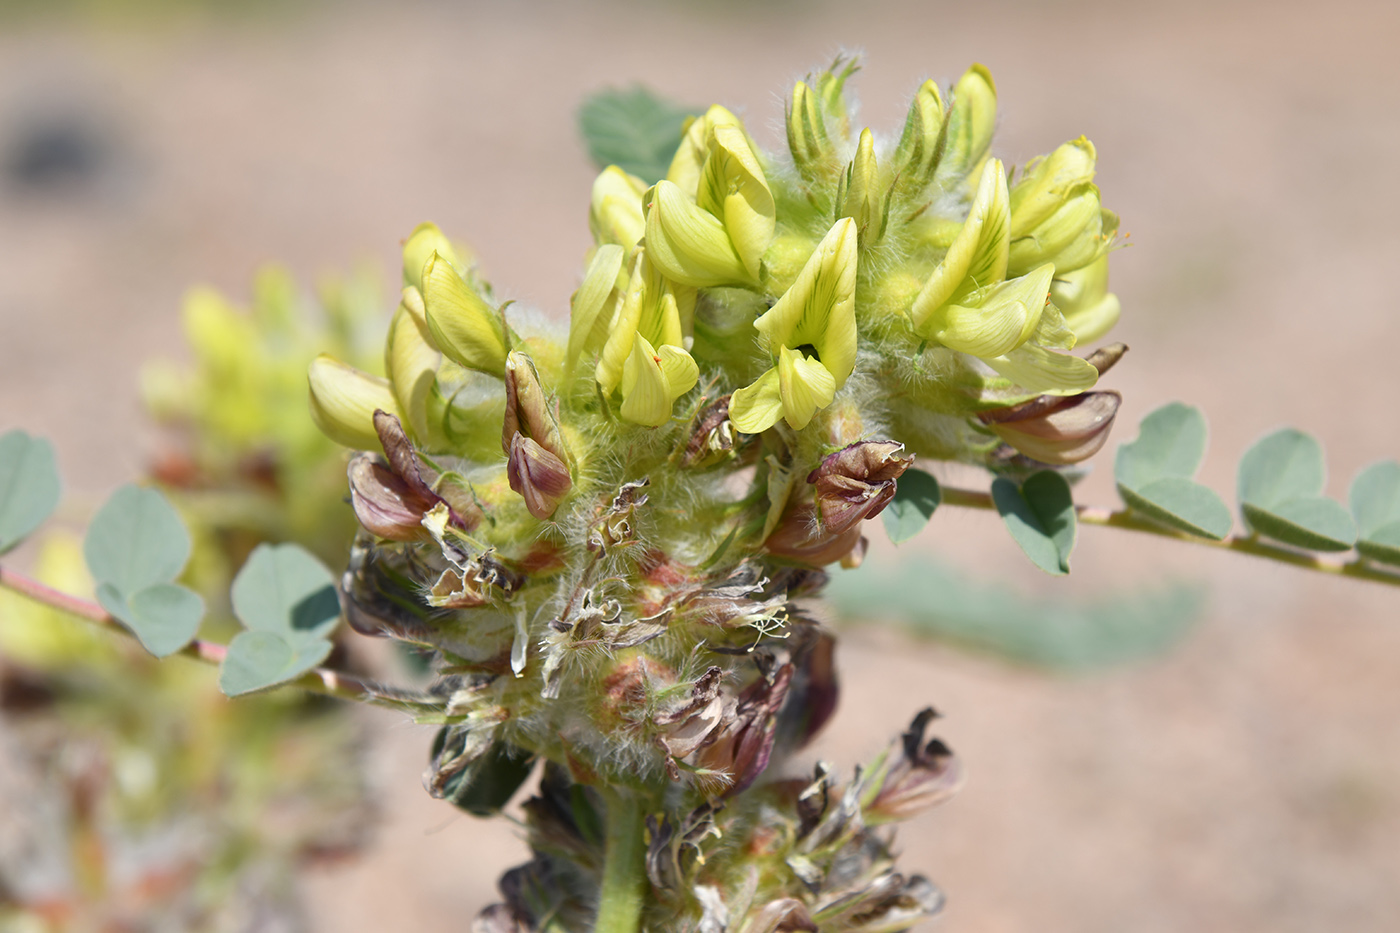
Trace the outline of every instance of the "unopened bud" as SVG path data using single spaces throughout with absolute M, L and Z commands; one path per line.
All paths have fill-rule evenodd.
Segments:
M 944 154 L 937 171 L 938 180 L 948 188 L 957 180 L 975 171 L 987 154 L 995 127 L 997 102 L 996 88 L 990 72 L 982 64 L 974 64 L 959 80 L 953 88 Z
M 590 229 L 597 243 L 616 245 L 629 251 L 643 236 L 645 224 L 642 206 L 642 196 L 648 187 L 645 182 L 614 165 L 607 168 L 597 176 L 592 188 L 589 218 Z
M 1078 463 L 1090 457 L 1104 446 L 1121 401 L 1120 393 L 1113 391 L 1093 391 L 1067 397 L 1044 396 L 1011 408 L 982 413 L 979 418 L 1004 441 L 1026 456 L 1043 463 L 1058 465 Z
M 453 245 L 435 224 L 427 222 L 417 225 L 403 247 L 403 284 L 421 291 L 424 268 L 435 252 L 439 254 L 460 273 L 465 272 L 467 263 L 471 262 L 472 257 Z
M 433 342 L 446 356 L 465 367 L 500 377 L 504 371 L 506 351 L 503 319 L 459 274 L 450 262 L 435 252 L 424 267 L 422 279 L 422 292 L 427 321 Z
M 1054 265 L 1046 264 L 1026 275 L 975 291 L 960 300 L 965 303 L 944 305 L 931 315 L 926 325 L 926 335 L 946 347 L 984 359 L 999 357 L 1019 347 L 1029 339 L 1041 322 L 1054 272 Z
M 932 181 L 942 156 L 947 141 L 944 103 L 936 81 L 928 80 L 920 88 L 911 104 L 901 138 L 893 156 L 894 166 L 902 190 L 921 191 Z
M 865 519 L 878 515 L 895 495 L 897 480 L 913 462 L 914 456 L 900 456 L 904 445 L 891 441 L 866 441 L 851 445 L 826 457 L 807 477 L 807 483 L 815 485 L 817 511 L 824 530 L 831 534 L 841 534 Z
M 572 479 L 568 468 L 562 460 L 535 441 L 517 432 L 512 437 L 508 452 L 507 475 L 511 489 L 522 496 L 531 515 L 542 521 L 549 519 L 572 488 Z
M 308 369 L 311 414 L 319 430 L 338 443 L 357 450 L 374 450 L 379 448 L 379 439 L 374 424 L 375 410 L 397 412 L 397 404 L 387 380 L 364 373 L 323 353 L 311 363 Z
M 562 462 L 567 463 L 569 459 L 555 415 L 551 410 L 532 360 L 521 351 L 512 351 L 507 357 L 505 368 L 506 405 L 503 422 L 502 447 L 506 454 L 510 453 L 514 437 L 517 433 L 532 439 Z
M 838 189 L 838 199 L 841 215 L 852 218 L 856 224 L 861 245 L 866 246 L 879 240 L 886 222 L 889 206 L 887 190 L 882 190 L 874 148 L 873 134 L 867 127 L 860 135 L 855 157 L 847 169 Z
M 1087 138 L 1081 137 L 1059 147 L 1047 156 L 1036 158 L 1024 167 L 1020 179 L 1010 190 L 1011 236 L 1013 240 L 1025 237 L 1062 207 L 1082 185 L 1092 183 L 1096 169 L 1096 149 Z
M 663 179 L 646 195 L 646 246 L 652 261 L 672 280 L 696 287 L 711 287 L 723 285 L 755 285 L 758 279 L 751 275 L 736 251 L 720 219 L 691 201 L 678 186 Z
M 406 417 L 415 437 L 426 444 L 437 440 L 429 429 L 428 398 L 434 385 L 442 355 L 432 344 L 420 295 L 415 288 L 405 288 L 403 300 L 391 321 L 385 347 L 385 369 L 399 409 Z
M 1059 208 L 1021 237 L 1011 239 L 1008 261 L 1008 275 L 1018 275 L 1043 263 L 1053 263 L 1059 272 L 1070 272 L 1086 266 L 1105 255 L 1111 246 L 1118 224 L 1117 215 L 1102 209 L 1099 192 L 1095 185 L 1085 183 L 1072 190 Z
M 962 770 L 956 758 L 941 740 L 934 738 L 925 743 L 924 736 L 927 725 L 937 714 L 930 708 L 918 713 L 910 727 L 886 754 L 893 756 L 882 776 L 880 787 L 874 798 L 864 809 L 865 821 L 870 824 L 908 819 L 950 798 L 961 786 L 963 778 Z

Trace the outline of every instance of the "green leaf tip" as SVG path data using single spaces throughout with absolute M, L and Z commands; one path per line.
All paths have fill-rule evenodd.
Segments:
M 32 436 L 16 428 L 0 436 L 0 555 L 9 551 L 47 519 L 58 505 L 61 489 L 52 445 L 48 440 Z
M 1077 519 L 1070 489 L 1066 480 L 1057 472 L 1045 470 L 1032 475 L 1019 486 L 1012 480 L 1002 477 L 993 482 L 991 492 L 994 503 L 1012 537 L 1028 557 L 1041 569 L 1055 576 L 1069 573 L 1069 561 L 1076 537 Z
M 579 110 L 579 126 L 592 160 L 600 170 L 614 164 L 651 185 L 665 177 L 675 153 L 681 142 L 687 119 L 695 115 L 697 109 L 684 107 L 666 99 L 638 84 L 626 90 L 608 89 L 596 92 L 586 98 Z
M 1400 463 L 1390 460 L 1374 464 L 1364 470 L 1354 479 L 1349 491 L 1349 505 L 1358 530 L 1357 551 L 1365 557 L 1376 562 L 1400 566 Z

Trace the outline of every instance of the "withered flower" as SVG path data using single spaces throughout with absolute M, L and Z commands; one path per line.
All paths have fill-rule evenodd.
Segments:
M 724 796 L 740 793 L 754 782 L 766 767 L 773 749 L 776 734 L 777 714 L 786 699 L 794 671 L 793 664 L 783 663 L 767 676 L 760 678 L 740 694 L 732 717 L 725 724 L 717 739 L 698 753 L 697 762 L 701 767 L 729 774 L 731 781 Z
M 1121 395 L 1115 391 L 1092 391 L 1067 397 L 1045 395 L 1014 407 L 980 414 L 979 419 L 1008 444 L 1032 459 L 1046 464 L 1065 465 L 1081 462 L 1096 453 L 1105 444 L 1121 401 Z
M 888 821 L 907 819 L 948 799 L 960 788 L 963 778 L 961 766 L 946 745 L 936 737 L 924 743 L 924 735 L 928 723 L 938 715 L 932 708 L 926 708 L 915 717 L 910 727 L 891 747 L 886 753 L 879 789 L 871 803 L 864 808 L 866 822 L 872 825 Z

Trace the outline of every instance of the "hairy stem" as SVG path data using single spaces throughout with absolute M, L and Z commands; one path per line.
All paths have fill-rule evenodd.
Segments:
M 1265 542 L 1256 537 L 1231 535 L 1221 540 L 1193 536 L 1158 525 L 1126 509 L 1114 510 L 1093 506 L 1075 505 L 1078 520 L 1084 524 L 1118 528 L 1151 534 L 1161 537 L 1243 553 L 1323 573 L 1400 586 L 1400 575 L 1372 566 L 1359 557 L 1348 561 L 1320 556 Z M 988 510 L 996 510 L 990 493 L 951 487 L 942 487 L 942 504 L 947 505 Z
M 644 809 L 639 795 L 622 790 L 607 793 L 605 860 L 600 900 L 594 933 L 638 933 L 647 883 L 645 866 Z
M 401 709 L 407 706 L 430 705 L 426 699 L 416 700 L 403 692 L 378 686 L 347 673 L 325 668 L 314 668 L 286 685 L 329 696 Z M 91 622 L 132 638 L 133 634 L 98 604 L 64 593 L 0 565 L 0 587 L 7 588 L 36 602 Z M 176 654 L 216 665 L 222 663 L 228 651 L 226 644 L 196 639 Z

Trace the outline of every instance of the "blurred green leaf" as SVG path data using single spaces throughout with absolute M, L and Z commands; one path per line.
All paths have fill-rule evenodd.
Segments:
M 1154 411 L 1142 420 L 1136 440 L 1119 446 L 1115 461 L 1115 477 L 1120 495 L 1130 508 L 1151 519 L 1179 531 L 1218 540 L 1229 534 L 1232 524 L 1229 509 L 1216 493 L 1192 479 L 1204 455 L 1207 436 L 1206 420 L 1199 409 L 1174 401 Z
M 682 138 L 684 121 L 695 112 L 656 95 L 638 84 L 627 90 L 610 89 L 597 92 L 586 98 L 579 111 L 579 126 L 592 160 L 600 170 L 614 164 L 651 185 L 665 176 Z
M 1374 464 L 1364 470 L 1354 479 L 1349 492 L 1349 504 L 1358 529 L 1357 549 L 1363 555 L 1378 562 L 1400 565 L 1400 464 L 1392 460 Z
M 1356 541 L 1356 528 L 1349 514 L 1338 502 L 1321 496 L 1325 480 L 1325 463 L 1321 445 L 1311 436 L 1295 429 L 1287 428 L 1270 434 L 1251 447 L 1241 460 L 1237 480 L 1238 496 L 1246 525 L 1259 533 L 1283 542 L 1312 550 L 1343 551 L 1350 549 Z
M 284 635 L 293 640 L 300 636 L 326 637 L 339 620 L 339 604 L 332 575 L 319 561 L 301 546 L 294 544 L 273 545 L 264 543 L 255 548 L 235 579 L 231 593 L 235 615 L 249 631 L 266 631 Z
M 312 636 L 286 636 L 274 632 L 261 630 L 240 632 L 232 641 L 220 670 L 219 687 L 228 696 L 233 697 L 272 687 L 293 679 L 320 664 L 330 653 L 332 646 L 328 639 Z
M 869 621 L 873 605 L 879 607 L 879 618 L 899 622 L 918 635 L 985 652 L 1006 660 L 1057 670 L 1081 671 L 1159 655 L 1180 641 L 1198 617 L 1204 601 L 1200 588 L 1179 584 L 1102 596 L 1087 604 L 1025 597 L 1003 581 L 978 581 L 937 562 L 921 557 L 834 574 L 826 593 L 840 617 L 851 622 Z
M 97 599 L 104 609 L 131 629 L 146 650 L 156 657 L 165 657 L 178 651 L 190 642 L 197 633 L 204 615 L 205 606 L 202 597 L 186 587 L 172 583 L 155 583 L 126 597 L 110 583 L 101 583 L 97 589 Z
M 179 516 L 161 492 L 127 484 L 118 489 L 98 512 L 89 526 L 84 543 L 84 555 L 95 582 L 109 584 L 126 599 L 153 584 L 171 582 L 180 574 L 190 554 L 191 538 Z
M 1030 476 L 1021 486 L 1006 478 L 998 478 L 993 483 L 991 493 L 996 506 L 1014 540 L 1034 563 L 1049 574 L 1060 575 L 1069 573 L 1069 560 L 1075 539 L 1077 524 L 1070 488 L 1064 478 L 1054 471 L 1044 470 Z
M 504 742 L 496 741 L 481 759 L 448 780 L 444 787 L 446 798 L 457 807 L 478 817 L 495 816 L 511 799 L 528 777 L 535 763 L 536 758 Z
M 339 620 L 340 607 L 332 575 L 315 557 L 297 544 L 263 544 L 254 549 L 235 579 L 231 592 L 234 613 L 248 630 L 234 637 L 220 672 L 220 686 L 229 697 L 271 687 L 299 676 L 322 662 L 332 649 L 328 637 Z
M 881 514 L 884 525 L 891 542 L 897 545 L 913 538 L 926 526 L 941 501 L 941 490 L 937 481 L 932 475 L 924 471 L 910 468 L 897 481 L 895 494 Z
M 47 519 L 58 505 L 61 487 L 52 446 L 48 440 L 31 436 L 22 430 L 15 429 L 0 436 L 0 554 L 7 552 Z

